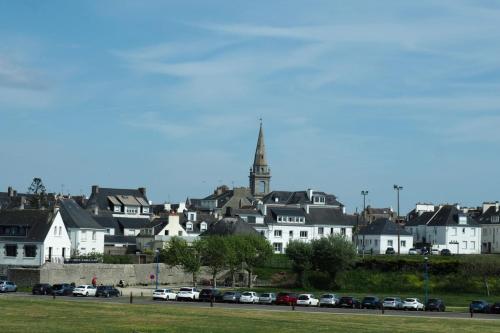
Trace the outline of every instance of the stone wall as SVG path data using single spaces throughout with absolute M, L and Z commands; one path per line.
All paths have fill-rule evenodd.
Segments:
M 105 284 L 116 285 L 120 280 L 124 280 L 127 285 L 141 285 L 154 283 L 156 279 L 150 279 L 151 275 L 156 275 L 156 264 L 66 264 L 46 263 L 39 268 L 12 268 L 8 270 L 8 277 L 15 282 L 19 286 L 31 286 L 36 283 L 47 283 L 51 284 L 60 283 L 90 284 L 94 275 L 97 279 L 97 284 Z M 159 283 L 167 285 L 190 285 L 192 280 L 191 274 L 186 274 L 180 269 L 171 267 L 164 264 L 159 264 Z M 206 270 L 203 269 L 198 276 L 198 281 L 209 280 L 210 276 Z

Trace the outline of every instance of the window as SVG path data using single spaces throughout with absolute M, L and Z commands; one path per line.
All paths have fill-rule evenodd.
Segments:
M 280 253 L 282 252 L 282 243 L 273 243 L 273 247 L 275 252 Z
M 341 228 L 341 235 L 344 236 L 346 235 L 346 228 Z
M 54 229 L 54 236 L 57 236 L 57 226 L 55 226 Z
M 94 240 L 95 242 L 96 238 L 96 231 L 93 231 L 92 234 L 92 240 Z
M 292 238 L 293 238 L 294 235 L 293 230 L 290 230 L 289 233 L 289 237 Z
M 178 232 L 178 236 L 182 236 L 182 232 L 180 229 Z
M 16 257 L 17 255 L 17 244 L 6 244 L 5 247 L 5 255 L 9 257 Z
M 374 241 L 374 245 L 377 246 L 378 246 L 378 239 L 375 239 Z
M 466 228 L 463 228 L 462 231 L 463 234 L 465 234 L 466 230 Z
M 261 229 L 260 234 L 263 236 L 265 236 L 265 232 L 262 230 Z
M 191 221 L 195 221 L 196 217 L 195 219 L 195 213 L 189 213 L 188 216 L 189 216 L 189 220 Z
M 207 230 L 207 226 L 206 222 L 202 222 L 200 226 L 200 231 L 204 231 Z
M 63 235 L 62 234 L 62 228 L 60 225 L 59 230 L 59 236 Z
M 393 240 L 388 240 L 387 242 L 387 246 L 390 247 L 394 246 L 393 245 Z
M 308 236 L 308 232 L 306 231 L 300 231 L 300 237 L 303 238 L 307 238 Z
M 274 230 L 274 236 L 277 237 L 282 237 L 282 231 L 280 230 Z
M 475 228 L 471 228 L 471 234 L 472 236 L 476 236 L 476 229 Z
M 471 249 L 475 249 L 475 241 L 471 241 L 470 243 L 470 247 Z
M 401 240 L 400 243 L 401 248 L 402 247 L 406 247 L 406 240 Z
M 107 234 L 110 234 L 111 233 L 111 229 L 109 228 L 107 228 L 106 231 Z
M 292 217 L 288 217 L 288 222 L 292 222 Z
M 84 229 L 84 231 L 81 231 L 81 241 L 86 241 L 87 239 L 87 233 Z
M 193 229 L 193 224 L 190 222 L 189 221 L 186 225 L 186 229 L 189 231 L 192 231 Z
M 265 193 L 266 191 L 266 182 L 264 181 L 259 181 L 258 184 L 258 193 Z
M 334 228 L 330 228 L 330 234 L 333 235 L 334 233 Z
M 491 216 L 491 222 L 494 223 L 499 223 L 500 221 L 500 216 L 496 215 L 498 216 Z
M 467 241 L 463 241 L 462 244 L 462 249 L 467 249 Z
M 31 258 L 36 257 L 37 248 L 36 245 L 24 245 L 24 257 L 29 257 Z
M 164 233 L 164 235 L 168 236 L 169 234 L 169 230 L 165 230 Z
M 280 222 L 282 221 L 282 217 L 280 216 L 279 215 L 277 219 L 279 223 Z
M 455 227 L 453 228 L 452 229 L 452 236 L 456 236 L 457 234 L 457 228 Z
M 324 228 L 323 227 L 319 227 L 318 229 L 318 233 L 319 235 L 323 235 L 324 233 Z

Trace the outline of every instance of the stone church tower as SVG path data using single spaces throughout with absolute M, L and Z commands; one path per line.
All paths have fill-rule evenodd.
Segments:
M 257 198 L 261 198 L 270 192 L 270 180 L 271 176 L 270 169 L 267 164 L 265 148 L 263 132 L 262 126 L 262 122 L 261 122 L 255 154 L 253 166 L 250 170 L 249 181 L 250 179 L 250 190 L 252 195 Z

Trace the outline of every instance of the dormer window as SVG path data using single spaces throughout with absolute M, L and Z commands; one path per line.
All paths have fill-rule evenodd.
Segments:
M 207 224 L 206 222 L 202 222 L 200 225 L 200 231 L 206 231 L 207 229 Z
M 188 213 L 188 220 L 191 221 L 195 221 L 196 219 L 196 213 L 192 212 Z
M 149 207 L 143 207 L 142 210 L 143 214 L 148 214 L 149 212 Z
M 186 225 L 187 232 L 188 231 L 192 231 L 193 229 L 193 224 L 190 222 L 189 221 Z
M 499 223 L 500 221 L 500 216 L 496 215 L 498 216 L 491 216 L 491 222 L 494 223 Z

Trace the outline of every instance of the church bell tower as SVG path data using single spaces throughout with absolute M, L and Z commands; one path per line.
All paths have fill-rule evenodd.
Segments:
M 267 164 L 265 148 L 263 132 L 262 122 L 261 120 L 258 138 L 253 165 L 250 169 L 250 173 L 249 177 L 250 183 L 250 189 L 253 196 L 257 198 L 261 198 L 270 192 L 270 180 L 271 176 L 270 169 Z

